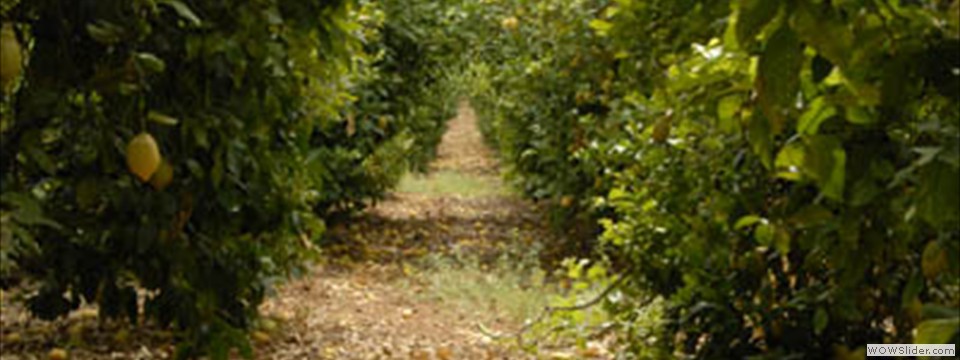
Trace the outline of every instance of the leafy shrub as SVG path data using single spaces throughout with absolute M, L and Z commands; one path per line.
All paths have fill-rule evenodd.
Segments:
M 596 248 L 623 268 L 632 269 L 629 294 L 666 296 L 665 333 L 654 336 L 665 350 L 701 358 L 862 356 L 863 344 L 956 339 L 960 237 L 960 153 L 957 69 L 960 65 L 957 2 L 770 2 L 745 0 L 728 2 L 654 1 L 505 2 L 484 13 L 499 13 L 500 18 L 481 18 L 493 36 L 481 38 L 470 79 L 477 85 L 472 96 L 485 122 L 484 131 L 519 178 L 522 187 L 534 198 L 576 199 L 580 210 L 600 220 L 606 230 Z M 630 307 L 618 310 L 628 329 Z M 516 29 L 499 19 L 511 17 L 520 20 Z
M 440 31 L 436 19 L 442 16 L 441 8 L 432 2 L 388 1 L 362 1 L 357 16 L 363 27 L 360 37 L 364 50 L 354 56 L 354 71 L 349 81 L 353 84 L 349 95 L 354 99 L 344 111 L 343 123 L 331 124 L 329 128 L 317 131 L 311 141 L 314 148 L 310 154 L 308 164 L 314 168 L 316 187 L 324 189 L 316 206 L 319 213 L 335 212 L 348 213 L 361 208 L 370 200 L 377 200 L 396 184 L 407 169 L 424 170 L 433 158 L 445 128 L 444 123 L 454 115 L 456 98 L 449 93 L 446 79 L 449 57 L 445 37 L 436 34 Z
M 436 84 L 384 83 L 383 78 L 404 77 L 407 69 L 381 54 L 396 50 L 409 59 L 415 50 L 399 47 L 378 35 L 392 30 L 377 4 L 342 1 L 72 1 L 41 0 L 28 2 L 4 1 L 2 19 L 14 25 L 26 58 L 23 75 L 3 98 L 0 215 L 5 279 L 12 274 L 34 278 L 40 289 L 29 299 L 30 310 L 43 319 L 61 316 L 85 302 L 98 304 L 102 316 L 139 320 L 138 300 L 144 300 L 146 317 L 178 331 L 181 356 L 209 355 L 224 359 L 232 347 L 249 356 L 251 351 L 243 330 L 249 327 L 268 286 L 294 272 L 314 253 L 312 242 L 324 232 L 322 217 L 378 197 L 397 182 L 404 171 L 428 159 L 454 103 Z M 128 172 L 124 158 L 126 143 L 142 131 L 151 134 L 174 174 L 170 185 L 147 184 Z M 413 76 L 429 79 L 435 59 L 427 57 Z
M 138 289 L 146 289 L 145 312 L 152 320 L 182 330 L 181 355 L 189 356 L 203 351 L 222 358 L 231 346 L 250 352 L 241 329 L 248 327 L 270 278 L 288 273 L 309 253 L 309 237 L 322 233 L 322 223 L 311 213 L 308 176 L 304 166 L 310 130 L 327 121 L 323 113 L 344 105 L 335 97 L 317 106 L 302 99 L 327 91 L 344 94 L 346 87 L 336 85 L 347 67 L 321 66 L 324 62 L 347 64 L 352 43 L 345 2 L 210 3 L 99 1 L 34 1 L 21 3 L 7 15 L 17 17 L 21 33 L 33 45 L 20 90 L 12 98 L 12 119 L 3 134 L 3 201 L 19 231 L 13 236 L 37 243 L 38 253 L 18 259 L 21 270 L 40 281 L 40 289 L 29 301 L 30 310 L 42 318 L 61 316 L 84 301 L 98 303 L 102 316 L 138 318 Z M 163 156 L 174 168 L 174 183 L 160 192 L 128 174 L 123 160 L 125 143 L 140 131 L 153 134 Z

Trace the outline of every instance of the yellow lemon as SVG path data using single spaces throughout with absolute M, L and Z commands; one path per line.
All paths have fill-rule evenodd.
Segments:
M 174 168 L 169 162 L 164 159 L 156 171 L 150 179 L 150 183 L 156 190 L 161 191 L 165 189 L 172 181 L 174 174 Z
M 264 331 L 270 333 L 274 332 L 278 329 L 278 325 L 277 322 L 271 319 L 267 318 L 263 318 L 260 322 L 260 328 Z
M 515 17 L 507 17 L 509 18 L 505 18 L 501 21 L 501 25 L 504 29 L 512 31 L 517 29 L 519 25 L 519 20 Z
M 271 338 L 270 335 L 262 331 L 254 331 L 251 335 L 252 339 L 258 344 L 263 345 L 269 344 L 271 342 Z
M 149 180 L 153 174 L 157 171 L 161 163 L 161 157 L 158 146 L 155 140 L 149 133 L 143 132 L 134 137 L 128 144 L 126 150 L 126 160 L 130 171 L 137 176 L 140 180 L 145 182 Z
M 0 86 L 4 91 L 19 76 L 22 70 L 22 48 L 15 35 L 12 25 L 9 23 L 4 23 L 0 32 Z
M 49 352 L 48 357 L 51 360 L 64 360 L 68 359 L 68 355 L 67 351 L 61 348 L 54 348 Z

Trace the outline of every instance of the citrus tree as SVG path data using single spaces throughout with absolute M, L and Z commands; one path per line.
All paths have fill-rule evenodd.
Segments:
M 631 297 L 609 304 L 637 353 L 658 357 L 683 354 L 700 358 L 773 357 L 862 357 L 866 343 L 957 342 L 960 263 L 960 149 L 958 5 L 956 1 L 895 2 L 891 1 L 615 1 L 488 2 L 476 18 L 487 28 L 477 44 L 471 86 L 488 135 L 530 196 L 549 199 L 599 220 L 606 231 L 591 249 L 629 272 L 623 291 Z M 659 333 L 640 328 L 635 299 L 664 296 L 667 307 Z
M 63 1 L 45 0 L 24 2 L 6 0 L 2 3 L 3 79 L 0 214 L 4 282 L 23 277 L 38 288 L 27 303 L 34 313 L 45 320 L 63 315 L 85 303 L 96 303 L 102 316 L 150 322 L 176 330 L 181 358 L 205 354 L 224 359 L 233 347 L 250 357 L 251 350 L 245 334 L 267 289 L 315 254 L 314 244 L 324 232 L 322 217 L 381 196 L 407 168 L 427 161 L 452 103 L 430 85 L 383 87 L 383 81 L 404 75 L 382 52 L 396 48 L 380 35 L 389 31 L 383 9 L 376 3 L 343 1 Z M 402 98 L 404 106 L 387 107 Z
M 311 142 L 312 149 L 308 156 L 317 187 L 323 189 L 315 208 L 320 214 L 348 215 L 381 197 L 399 181 L 399 176 L 409 169 L 422 171 L 433 158 L 444 129 L 444 123 L 455 114 L 456 97 L 450 90 L 449 75 L 453 58 L 450 41 L 444 31 L 442 23 L 447 8 L 438 2 L 420 1 L 361 1 L 354 15 L 363 29 L 356 34 L 362 47 L 353 56 L 353 68 L 349 80 L 349 103 L 339 117 L 343 121 L 329 124 L 328 128 L 315 132 Z
M 820 4 L 802 1 L 779 4 L 741 1 L 732 3 L 724 25 L 686 38 L 694 45 L 684 51 L 653 51 L 676 56 L 653 80 L 659 90 L 648 97 L 652 146 L 643 148 L 647 155 L 630 169 L 635 179 L 621 181 L 609 196 L 625 219 L 608 227 L 610 241 L 629 247 L 636 258 L 649 260 L 661 248 L 669 259 L 642 272 L 642 279 L 674 298 L 672 329 L 687 336 L 673 345 L 682 351 L 707 357 L 762 353 L 768 356 L 862 356 L 864 343 L 955 342 L 958 313 L 958 247 L 960 243 L 960 184 L 958 136 L 957 74 L 948 74 L 960 64 L 958 37 L 956 3 L 932 2 L 904 5 L 889 3 Z M 641 19 L 669 18 L 680 12 L 710 18 L 727 15 L 727 9 L 713 10 L 706 6 L 651 11 L 627 4 L 622 15 L 611 15 L 613 36 Z M 658 139 L 658 128 L 667 127 L 666 137 Z

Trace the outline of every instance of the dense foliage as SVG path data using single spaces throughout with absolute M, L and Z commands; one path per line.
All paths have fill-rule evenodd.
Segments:
M 448 69 L 445 64 L 453 62 L 447 37 L 435 35 L 440 32 L 443 6 L 435 1 L 363 1 L 355 17 L 364 28 L 358 36 L 362 44 L 362 50 L 354 53 L 355 69 L 349 81 L 352 85 L 349 94 L 351 101 L 341 116 L 343 123 L 332 123 L 329 129 L 316 132 L 311 141 L 310 165 L 317 167 L 310 172 L 321 176 L 322 191 L 316 207 L 319 212 L 349 213 L 363 207 L 368 200 L 377 200 L 399 180 L 399 176 L 408 169 L 425 170 L 428 162 L 433 158 L 444 129 L 444 122 L 454 115 L 456 98 L 449 92 Z
M 423 27 L 427 12 L 414 17 L 397 2 L 305 1 L 115 1 L 3 0 L 4 52 L 9 54 L 7 33 L 22 46 L 22 69 L 7 86 L 5 55 L 0 165 L 2 177 L 1 250 L 4 281 L 27 276 L 38 288 L 29 300 L 29 309 L 42 318 L 60 317 L 85 302 L 98 304 L 102 317 L 125 317 L 136 323 L 139 315 L 178 331 L 181 357 L 207 353 L 221 359 L 232 348 L 251 353 L 243 329 L 248 328 L 267 289 L 316 253 L 313 243 L 324 233 L 324 218 L 335 212 L 350 211 L 383 195 L 409 167 L 422 167 L 430 157 L 455 102 L 438 86 L 442 73 L 434 66 L 443 49 L 423 49 L 427 43 L 407 33 Z M 154 140 L 167 170 L 154 172 L 156 157 L 131 159 L 131 140 L 145 133 Z
M 459 93 L 468 94 L 482 120 L 482 129 L 524 194 L 554 204 L 564 224 L 591 224 L 577 250 L 627 272 L 622 296 L 607 302 L 634 353 L 651 357 L 738 358 L 861 358 L 866 343 L 957 342 L 960 310 L 960 1 L 589 0 L 375 1 L 0 0 L 3 54 L 0 111 L 0 255 L 2 276 L 30 277 L 37 286 L 29 307 L 43 318 L 59 317 L 84 302 L 97 303 L 104 317 L 146 318 L 178 330 L 182 355 L 226 355 L 233 346 L 249 354 L 245 333 L 267 288 L 311 256 L 328 219 L 380 198 L 408 168 L 424 169 Z M 652 295 L 664 298 L 661 326 L 653 331 L 638 321 L 637 304 Z
M 579 1 L 490 1 L 473 15 L 489 35 L 479 37 L 470 74 L 473 101 L 483 118 L 485 131 L 527 193 L 599 218 L 605 230 L 596 249 L 630 274 L 625 293 L 638 297 L 660 295 L 668 301 L 661 331 L 652 335 L 632 325 L 637 313 L 630 299 L 611 305 L 639 355 L 738 358 L 747 356 L 817 358 L 863 356 L 864 343 L 956 342 L 960 310 L 960 137 L 960 12 L 957 1 L 683 1 Z

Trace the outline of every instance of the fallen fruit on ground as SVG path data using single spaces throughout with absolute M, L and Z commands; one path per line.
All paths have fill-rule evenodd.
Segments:
M 261 320 L 260 327 L 263 331 L 268 332 L 273 332 L 277 330 L 278 329 L 278 325 L 276 321 L 266 318 L 265 318 Z
M 258 344 L 262 345 L 269 344 L 271 340 L 271 339 L 270 335 L 265 332 L 261 331 L 255 331 L 251 333 L 251 338 Z
M 64 349 L 58 348 L 54 348 L 49 352 L 48 356 L 49 360 L 64 360 L 68 359 L 68 354 L 66 350 Z
M 512 31 L 517 29 L 519 25 L 519 20 L 515 17 L 507 17 L 509 18 L 505 18 L 501 21 L 501 25 L 504 29 Z
M 8 334 L 4 336 L 4 340 L 9 344 L 17 344 L 22 341 L 22 336 L 21 334 L 17 332 L 13 332 Z

